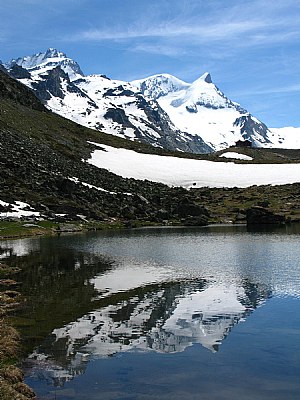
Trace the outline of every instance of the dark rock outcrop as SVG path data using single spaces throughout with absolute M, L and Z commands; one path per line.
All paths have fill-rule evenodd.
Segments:
M 38 81 L 32 82 L 32 87 L 36 95 L 41 101 L 42 103 L 46 103 L 46 101 L 51 99 L 51 96 L 57 97 L 64 100 L 65 94 L 62 84 L 64 82 L 68 92 L 77 94 L 77 96 L 84 97 L 88 99 L 88 103 L 92 108 L 98 109 L 98 107 L 94 101 L 78 87 L 72 82 L 71 82 L 68 74 L 59 66 L 54 68 L 47 71 L 46 75 L 41 75 L 42 79 Z
M 191 200 L 187 198 L 183 198 L 180 202 L 175 210 L 175 213 L 178 214 L 179 218 L 194 217 L 198 217 L 203 216 L 208 217 L 209 215 L 208 210 L 204 207 L 200 205 L 196 204 Z
M 9 75 L 15 79 L 30 79 L 31 77 L 31 75 L 27 70 L 20 66 L 16 64 L 15 64 L 10 68 L 9 73 Z
M 269 132 L 268 127 L 264 124 L 252 118 L 251 114 L 247 114 L 235 119 L 234 126 L 240 127 L 240 131 L 245 141 L 251 142 L 254 147 L 259 147 L 265 143 L 271 143 L 268 137 Z M 258 141 L 256 138 L 257 134 L 263 138 Z
M 8 74 L 8 71 L 7 70 L 2 63 L 0 59 L 0 71 L 5 72 L 3 73 Z
M 42 111 L 46 111 L 46 109 L 32 91 L 22 84 L 15 80 L 9 76 L 4 72 L 0 70 L 0 99 L 12 100 L 17 103 L 35 110 Z
M 247 225 L 273 224 L 282 224 L 286 223 L 286 219 L 285 216 L 273 213 L 271 210 L 259 206 L 255 206 L 253 207 L 252 207 L 246 211 L 246 217 Z
M 66 81 L 70 83 L 68 75 L 59 67 L 57 67 L 47 72 L 43 77 L 45 79 L 33 83 L 33 87 L 37 95 L 42 101 L 49 100 L 51 96 L 58 97 L 62 99 L 64 98 L 64 94 L 61 88 L 61 79 Z
M 186 226 L 204 226 L 208 225 L 208 217 L 204 215 L 199 215 L 201 216 L 191 216 L 186 218 L 182 220 L 182 224 Z

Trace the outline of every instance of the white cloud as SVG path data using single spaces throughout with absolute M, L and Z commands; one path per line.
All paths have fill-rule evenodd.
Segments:
M 196 1 L 182 1 L 173 0 L 172 2 L 165 0 L 161 3 L 154 0 L 143 8 L 143 13 L 137 12 L 135 17 L 120 20 L 120 15 L 116 15 L 116 22 L 111 26 L 99 26 L 99 28 L 86 29 L 74 35 L 73 40 L 101 41 L 110 40 L 124 40 L 148 38 L 167 39 L 179 39 L 189 37 L 191 42 L 224 41 L 246 38 L 253 44 L 289 40 L 299 36 L 300 30 L 297 14 L 300 10 L 299 3 L 295 0 L 276 1 L 266 0 L 244 0 L 240 2 L 228 0 L 224 6 L 224 1 L 216 0 L 210 2 Z M 169 9 L 166 11 L 167 4 Z M 247 44 L 247 41 L 242 44 Z
M 115 40 L 145 38 L 175 38 L 188 36 L 191 41 L 195 40 L 204 42 L 209 39 L 212 40 L 222 40 L 234 37 L 234 36 L 253 31 L 265 27 L 265 21 L 243 21 L 241 22 L 232 22 L 228 23 L 224 22 L 219 22 L 215 24 L 198 25 L 189 23 L 180 25 L 173 23 L 166 23 L 159 26 L 153 26 L 141 28 L 133 28 L 125 30 L 114 30 L 114 31 L 98 29 L 94 29 L 81 32 L 73 37 L 73 40 L 90 40 L 94 41 Z
M 145 44 L 140 44 L 136 45 L 129 50 L 137 52 L 143 52 L 168 56 L 174 57 L 181 56 L 187 53 L 187 51 L 183 48 L 178 47 L 170 45 L 170 46 L 165 45 L 161 44 L 156 45 L 154 44 L 149 44 L 143 43 Z
M 239 96 L 250 96 L 254 95 L 254 96 L 258 95 L 271 94 L 292 93 L 295 93 L 300 92 L 300 83 L 294 83 L 296 84 L 277 87 L 277 86 L 269 88 L 261 88 L 253 89 L 253 90 L 242 93 L 239 92 Z

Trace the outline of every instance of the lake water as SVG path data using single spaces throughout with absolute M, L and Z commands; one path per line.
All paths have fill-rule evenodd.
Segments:
M 22 283 L 18 289 L 27 297 L 27 306 L 11 318 L 22 334 L 26 356 L 23 365 L 27 383 L 36 391 L 39 399 L 75 400 L 146 400 L 150 399 L 253 400 L 298 400 L 300 396 L 300 234 L 298 226 L 280 227 L 275 230 L 247 232 L 246 227 L 215 226 L 199 228 L 156 228 L 77 234 L 48 238 L 33 238 L 0 242 L 0 259 L 10 265 L 21 266 L 25 269 L 18 278 Z

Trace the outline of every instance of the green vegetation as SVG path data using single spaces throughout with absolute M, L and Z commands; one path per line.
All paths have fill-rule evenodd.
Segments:
M 47 221 L 38 222 L 30 223 L 23 221 L 8 221 L 2 220 L 0 223 L 0 238 L 13 238 L 38 235 L 51 234 L 57 226 L 55 223 Z
M 294 184 L 275 186 L 268 185 L 264 186 L 254 186 L 247 188 L 215 188 L 211 189 L 207 188 L 195 189 L 192 190 L 198 201 L 209 210 L 210 216 L 210 222 L 214 222 L 218 223 L 223 222 L 245 222 L 245 213 L 248 208 L 255 206 L 261 206 L 269 209 L 275 213 L 285 215 L 286 218 L 292 222 L 300 222 L 300 183 Z
M 81 221 L 72 221 L 61 223 L 50 221 L 36 221 L 33 223 L 29 223 L 25 221 L 10 221 L 0 220 L 0 239 L 9 239 L 42 235 L 58 235 L 62 233 L 66 233 L 90 231 L 116 229 L 121 229 L 131 227 L 136 227 L 134 228 L 145 226 L 158 225 L 150 221 L 135 221 L 128 224 L 118 220 L 112 221 L 89 221 L 85 222 Z M 5 275 L 0 268 L 0 276 Z

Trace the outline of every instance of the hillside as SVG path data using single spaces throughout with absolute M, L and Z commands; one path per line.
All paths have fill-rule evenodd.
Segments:
M 54 214 L 67 214 L 72 215 L 81 214 L 89 218 L 102 219 L 109 217 L 127 217 L 132 208 L 137 215 L 145 217 L 149 214 L 155 216 L 160 200 L 152 201 L 156 194 L 167 197 L 172 196 L 170 189 L 164 186 L 124 179 L 103 169 L 99 169 L 82 161 L 88 158 L 94 147 L 87 141 L 96 141 L 112 145 L 138 149 L 144 146 L 87 129 L 46 110 L 28 88 L 8 77 L 0 70 L 0 96 L 1 100 L 0 121 L 1 144 L 0 148 L 1 176 L 1 202 L 12 204 L 17 201 L 28 203 L 35 212 L 42 212 L 50 216 Z M 147 193 L 148 202 L 138 199 Z M 2 212 L 6 211 L 2 204 Z M 137 207 L 141 208 L 139 213 Z M 149 200 L 149 191 L 151 195 Z
M 143 220 L 158 222 L 164 219 L 176 219 L 186 216 L 186 211 L 180 211 L 181 203 L 187 202 L 188 192 L 181 188 L 170 188 L 162 184 L 123 178 L 104 169 L 95 167 L 85 161 L 97 147 L 90 142 L 148 152 L 161 152 L 160 150 L 143 144 L 122 139 L 88 129 L 61 117 L 45 109 L 30 90 L 0 71 L 1 92 L 0 127 L 0 161 L 1 165 L 0 198 L 0 209 L 2 216 L 13 215 L 19 203 L 24 203 L 21 214 L 34 215 L 42 214 L 44 217 L 57 220 L 90 219 L 101 221 L 116 218 L 123 221 L 132 220 Z M 202 214 L 202 208 L 195 205 L 198 214 Z M 192 198 L 187 204 L 194 203 Z
M 42 215 L 46 218 L 57 220 L 91 219 L 100 221 L 116 219 L 123 222 L 130 221 L 144 221 L 160 223 L 166 220 L 199 224 L 204 223 L 208 218 L 212 221 L 219 221 L 234 217 L 245 205 L 243 199 L 247 199 L 247 205 L 256 204 L 262 200 L 275 199 L 274 209 L 282 206 L 289 217 L 292 211 L 297 219 L 297 211 L 294 203 L 299 197 L 299 185 L 280 186 L 280 190 L 270 185 L 261 195 L 248 198 L 249 189 L 240 189 L 240 202 L 235 202 L 235 211 L 227 206 L 232 192 L 234 196 L 234 189 L 215 189 L 208 192 L 206 188 L 188 191 L 180 187 L 169 187 L 161 183 L 124 178 L 105 169 L 97 167 L 88 162 L 95 151 L 99 151 L 99 145 L 121 148 L 138 152 L 189 158 L 193 155 L 178 153 L 169 153 L 145 144 L 123 139 L 86 128 L 51 112 L 45 108 L 30 90 L 0 71 L 0 164 L 1 168 L 0 187 L 0 215 L 5 216 L 14 215 L 13 211 L 22 209 L 23 215 Z M 258 154 L 258 159 L 263 157 L 264 162 L 281 158 L 283 162 L 299 160 L 299 153 L 287 153 L 283 156 L 277 152 L 249 149 L 243 149 L 245 153 Z M 217 154 L 198 156 L 197 158 L 217 157 Z M 226 193 L 226 205 L 222 203 L 222 193 Z M 240 163 L 247 162 L 240 159 Z

